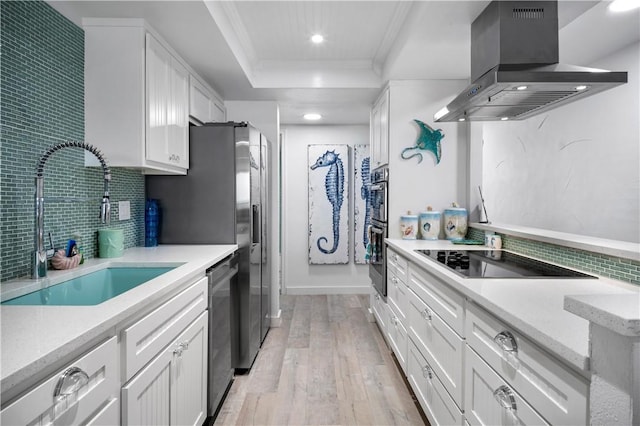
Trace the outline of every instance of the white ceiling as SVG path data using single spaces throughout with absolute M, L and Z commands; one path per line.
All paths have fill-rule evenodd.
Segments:
M 142 17 L 226 100 L 274 100 L 279 102 L 281 122 L 285 124 L 303 123 L 302 113 L 318 112 L 324 115 L 323 124 L 347 124 L 368 123 L 370 107 L 385 81 L 392 79 L 468 79 L 470 72 L 470 24 L 489 2 L 488 0 L 362 1 L 229 1 L 194 0 L 171 1 L 159 0 L 134 1 L 52 0 L 50 4 L 80 27 L 82 17 Z M 571 47 L 564 50 L 571 59 L 591 60 L 640 38 L 638 20 L 607 19 L 605 5 L 594 1 L 562 0 L 559 5 L 559 20 L 561 29 L 586 11 L 590 11 L 589 26 L 597 22 L 598 31 L 587 31 L 594 36 L 588 49 L 580 48 L 582 30 L 572 30 L 567 37 L 561 37 L 561 60 L 563 55 L 563 43 Z M 323 33 L 326 42 L 315 46 L 308 40 L 313 33 Z M 609 24 L 615 31 L 604 31 Z M 573 61 L 577 65 L 589 65 Z

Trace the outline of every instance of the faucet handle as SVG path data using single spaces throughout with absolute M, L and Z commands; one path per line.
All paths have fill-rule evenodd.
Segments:
M 110 224 L 110 204 L 109 197 L 105 195 L 102 200 L 101 207 L 100 218 L 102 223 L 109 224 Z

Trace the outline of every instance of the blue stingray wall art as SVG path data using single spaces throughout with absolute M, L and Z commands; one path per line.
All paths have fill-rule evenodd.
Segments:
M 345 173 L 345 169 L 349 170 L 349 147 L 345 145 L 308 145 L 309 174 L 309 264 L 345 264 L 349 262 L 348 205 L 349 174 Z

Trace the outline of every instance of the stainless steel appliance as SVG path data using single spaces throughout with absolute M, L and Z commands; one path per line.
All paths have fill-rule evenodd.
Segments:
M 388 225 L 387 221 L 388 211 L 388 184 L 389 172 L 387 167 L 383 166 L 372 171 L 370 192 L 371 200 L 371 225 L 369 229 L 369 239 L 371 248 L 370 252 L 369 271 L 369 275 L 375 288 L 380 295 L 386 300 L 387 290 L 386 275 L 386 248 L 383 240 L 388 236 Z
M 188 174 L 184 176 L 146 176 L 146 197 L 158 199 L 161 212 L 159 240 L 160 244 L 238 244 L 238 281 L 232 292 L 232 363 L 235 369 L 250 369 L 269 327 L 271 259 L 267 247 L 269 223 L 267 215 L 269 211 L 269 142 L 258 130 L 246 123 L 208 123 L 202 126 L 190 126 L 190 157 Z
M 558 6 L 557 1 L 492 1 L 473 22 L 471 28 L 471 84 L 451 102 L 435 114 L 434 121 L 460 121 L 522 120 L 584 97 L 627 83 L 627 72 L 614 72 L 559 63 Z
M 237 278 L 238 266 L 236 253 L 207 270 L 208 284 L 208 304 L 209 316 L 208 339 L 208 403 L 207 416 L 213 419 L 216 415 L 223 399 L 232 382 L 234 370 L 232 365 L 231 352 L 231 291 L 237 284 Z
M 502 250 L 415 250 L 421 254 L 431 260 L 447 266 L 453 271 L 464 278 L 543 278 L 547 277 L 560 278 L 597 278 L 590 275 L 526 257 Z

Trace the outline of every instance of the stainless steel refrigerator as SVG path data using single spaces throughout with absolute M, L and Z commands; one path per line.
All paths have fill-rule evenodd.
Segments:
M 161 213 L 159 239 L 160 244 L 238 244 L 238 281 L 232 292 L 232 356 L 233 368 L 242 370 L 250 368 L 270 326 L 270 287 L 271 267 L 267 241 L 269 225 L 268 215 L 270 203 L 269 190 L 269 142 L 257 129 L 246 123 L 208 123 L 202 126 L 190 126 L 189 170 L 186 176 L 146 176 L 146 197 L 158 199 Z

